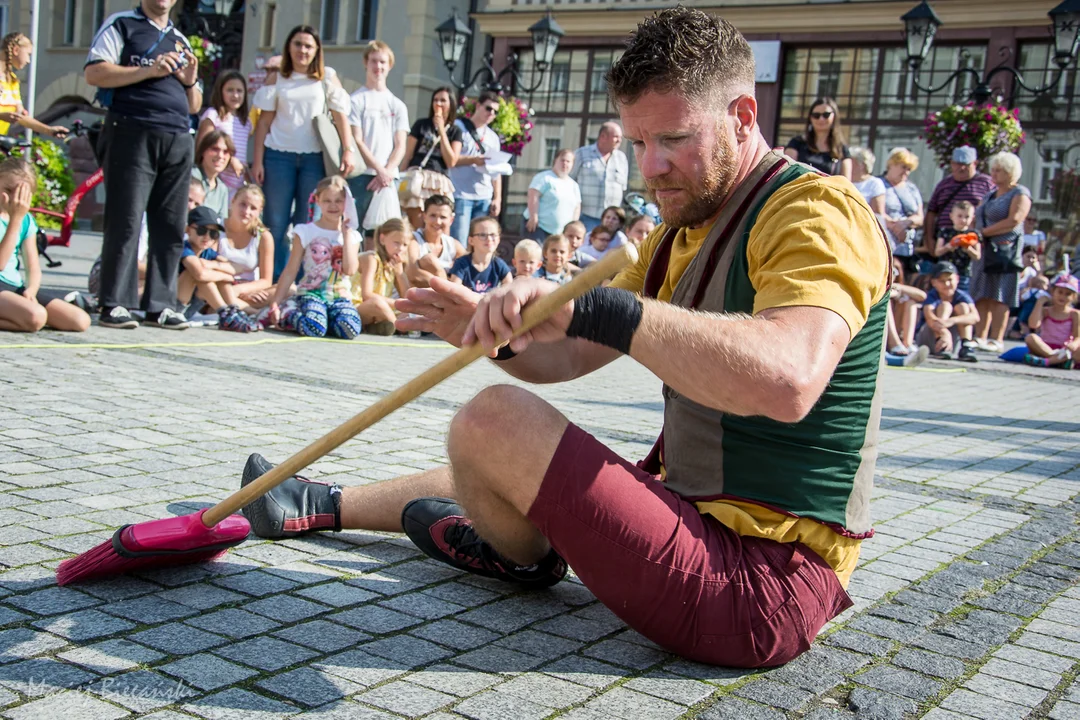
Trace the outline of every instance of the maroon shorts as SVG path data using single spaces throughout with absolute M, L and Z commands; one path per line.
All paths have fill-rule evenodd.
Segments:
M 653 476 L 625 460 L 576 425 L 568 424 L 528 516 L 598 599 L 635 630 L 672 653 L 704 663 L 751 668 L 783 664 L 807 650 L 824 623 L 852 605 L 832 568 L 806 546 L 740 536 L 671 490 Z

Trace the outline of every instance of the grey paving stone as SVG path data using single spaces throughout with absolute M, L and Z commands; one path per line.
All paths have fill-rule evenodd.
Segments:
M 395 632 L 416 625 L 421 622 L 418 618 L 374 605 L 370 605 L 334 613 L 326 616 L 327 620 L 334 623 L 341 623 L 369 633 L 382 634 Z
M 198 616 L 187 621 L 190 624 L 204 630 L 234 638 L 243 638 L 258 634 L 264 633 L 279 626 L 279 624 L 261 616 L 236 608 L 229 608 Z
M 292 623 L 302 620 L 306 620 L 328 611 L 329 607 L 310 601 L 288 595 L 276 595 L 245 604 L 242 609 L 259 614 L 282 623 Z
M 174 655 L 186 655 L 198 653 L 221 645 L 227 642 L 227 638 L 192 627 L 182 623 L 168 623 L 130 636 L 132 640 L 158 649 Z
M 464 607 L 471 608 L 492 601 L 500 596 L 496 593 L 461 582 L 449 582 L 421 591 L 421 594 L 431 596 Z
M 994 656 L 1008 661 L 1057 674 L 1063 673 L 1071 667 L 1074 662 L 1070 659 L 1028 648 L 1017 645 L 1005 645 L 995 651 Z
M 94 680 L 97 676 L 74 665 L 58 661 L 51 658 L 35 658 L 0 666 L 0 683 L 9 688 L 29 697 L 37 697 L 82 685 Z
M 422 639 L 403 634 L 366 643 L 359 648 L 364 652 L 393 660 L 398 663 L 412 667 L 429 664 L 453 656 L 453 652 Z
M 960 599 L 939 596 L 914 590 L 903 590 L 892 597 L 895 602 L 912 607 L 942 613 L 950 612 L 961 604 Z
M 295 593 L 333 608 L 347 608 L 381 596 L 377 594 L 340 582 L 332 582 L 316 586 L 299 589 Z
M 260 720 L 281 720 L 296 713 L 298 709 L 295 705 L 271 699 L 243 689 L 230 688 L 221 692 L 208 696 L 183 707 L 184 710 L 212 720 L 252 720 L 256 717 Z
M 230 660 L 266 671 L 276 671 L 317 656 L 318 653 L 298 645 L 270 637 L 263 636 L 219 648 L 214 653 Z
M 551 635 L 530 630 L 527 630 L 503 637 L 492 645 L 496 647 L 501 647 L 520 652 L 547 660 L 551 660 L 570 653 L 581 647 L 582 643 Z
M 861 687 L 857 687 L 849 694 L 849 707 L 856 712 L 857 717 L 867 720 L 903 720 L 916 711 L 917 705 L 913 700 L 903 697 Z
M 966 665 L 961 661 L 951 657 L 923 651 L 905 648 L 896 654 L 891 661 L 895 665 L 927 675 L 948 680 L 958 678 L 967 671 Z
M 567 606 L 535 596 L 537 597 L 517 597 L 498 601 L 464 613 L 458 616 L 458 620 L 475 624 L 482 627 L 504 633 L 514 632 L 536 621 L 543 620 L 568 611 Z
M 887 692 L 921 701 L 925 700 L 935 695 L 940 691 L 942 684 L 926 677 L 903 669 L 887 666 L 878 666 L 870 669 L 854 677 L 855 682 Z
M 423 587 L 425 583 L 418 582 L 394 575 L 379 572 L 377 573 L 366 573 L 359 577 L 346 580 L 346 584 L 387 596 L 391 596 L 406 592 L 410 592 Z
M 735 695 L 765 704 L 791 711 L 800 709 L 813 699 L 814 694 L 803 690 L 768 679 L 762 679 L 744 685 L 735 691 Z
M 875 637 L 851 630 L 841 629 L 829 635 L 826 642 L 830 645 L 877 657 L 882 656 L 889 652 L 893 644 L 891 641 Z
M 40 720 L 44 718 L 79 718 L 79 720 L 112 720 L 128 716 L 128 712 L 83 693 L 69 690 L 51 695 L 6 711 L 4 715 L 12 720 Z
M 536 673 L 529 673 L 517 677 L 496 687 L 496 692 L 507 693 L 540 705 L 555 709 L 564 709 L 583 702 L 594 693 L 592 689 L 550 676 Z
M 195 655 L 157 668 L 161 671 L 182 679 L 188 683 L 203 690 L 212 690 L 236 683 L 257 674 L 253 671 L 228 662 L 221 658 L 206 653 Z
M 4 627 L 22 622 L 29 619 L 31 616 L 0 605 L 0 627 Z
M 662 672 L 652 672 L 643 676 L 635 678 L 625 683 L 624 687 L 658 697 L 682 705 L 689 706 L 694 705 L 709 697 L 716 691 L 716 687 L 703 682 L 679 677 L 675 675 Z
M 868 615 L 863 615 L 856 618 L 844 626 L 847 628 L 862 631 L 870 634 L 902 642 L 909 641 L 921 633 L 923 629 L 919 626 Z
M 585 655 L 607 662 L 639 670 L 651 667 L 672 657 L 661 650 L 646 647 L 617 640 L 605 640 L 589 647 L 584 651 Z
M 490 645 L 455 657 L 454 662 L 469 667 L 488 672 L 502 672 L 507 673 L 522 672 L 533 669 L 543 662 L 540 658 L 511 650 Z
M 314 669 L 327 672 L 349 680 L 365 687 L 375 685 L 403 674 L 408 670 L 406 666 L 388 659 L 369 654 L 360 650 L 349 650 L 310 664 Z
M 51 615 L 72 612 L 79 609 L 100 604 L 100 600 L 77 590 L 66 587 L 52 587 L 23 595 L 10 596 L 4 601 L 21 609 L 41 615 Z
M 123 674 L 105 678 L 89 686 L 88 690 L 101 698 L 123 706 L 138 713 L 145 713 L 196 697 L 201 692 L 187 685 L 184 680 L 178 680 L 145 670 L 137 670 Z
M 1042 689 L 985 674 L 981 672 L 968 679 L 964 684 L 964 687 L 977 693 L 1031 708 L 1037 707 L 1047 695 L 1047 691 Z
M 156 651 L 125 639 L 111 639 L 94 644 L 71 649 L 58 654 L 59 658 L 86 668 L 94 673 L 109 674 L 125 671 L 144 663 L 151 663 L 165 656 Z
M 1016 644 L 1038 650 L 1075 659 L 1080 659 L 1080 644 L 1032 632 L 1025 632 L 1016 640 Z
M 304 720 L 396 720 L 394 716 L 382 711 L 364 707 L 350 700 L 339 700 L 305 712 L 302 716 Z M 441 718 L 436 715 L 432 715 L 426 720 L 457 720 L 458 716 L 445 716 Z
M 200 610 L 207 610 L 225 604 L 235 603 L 245 600 L 245 596 L 210 584 L 201 583 L 168 590 L 157 595 L 169 601 L 176 602 Z
M 102 610 L 110 613 L 139 623 L 152 624 L 183 618 L 196 614 L 196 610 L 190 607 L 156 597 L 137 597 L 107 604 L 102 606 Z
M 1019 618 L 1002 613 L 996 613 L 984 611 L 974 611 L 961 621 L 944 626 L 939 629 L 939 633 L 981 645 L 996 645 L 1009 636 L 1022 622 Z
M 562 615 L 534 625 L 534 629 L 582 642 L 590 642 L 603 637 L 613 632 L 611 627 L 595 621 L 571 615 Z
M 982 695 L 963 689 L 958 689 L 949 695 L 942 701 L 940 706 L 944 709 L 953 711 L 982 720 L 1020 720 L 1028 714 L 1030 709 L 1016 704 L 1005 702 L 988 696 Z
M 501 676 L 467 669 L 446 664 L 439 664 L 411 673 L 408 677 L 409 682 L 460 697 L 467 697 L 478 693 L 498 683 L 503 682 L 505 678 Z M 534 675 L 530 675 L 526 677 L 540 677 Z
M 388 710 L 392 712 L 412 718 L 423 716 L 457 701 L 456 697 L 404 681 L 395 681 L 359 695 L 357 701 Z
M 314 620 L 277 631 L 272 635 L 291 643 L 297 643 L 324 652 L 332 652 L 356 645 L 372 636 L 349 628 L 323 620 Z
M 1080 720 L 1080 704 L 1064 701 L 1058 701 L 1050 711 L 1047 717 L 1051 720 Z
M 1059 674 L 1042 670 L 1028 665 L 1024 665 L 993 657 L 978 669 L 980 673 L 1009 680 L 1049 691 L 1055 688 L 1062 678 Z
M 933 633 L 927 633 L 915 639 L 911 644 L 917 647 L 966 660 L 978 660 L 988 652 L 989 647 Z
M 425 624 L 410 631 L 412 635 L 459 650 L 469 650 L 497 639 L 500 635 L 474 626 L 461 623 L 451 620 L 443 620 Z
M 678 717 L 686 711 L 683 706 L 664 700 L 627 689 L 623 686 L 602 694 L 587 703 L 583 707 L 603 716 L 619 718 L 626 720 L 670 720 Z
M 111 635 L 128 630 L 135 627 L 134 623 L 120 619 L 96 610 L 84 610 L 60 615 L 56 615 L 42 619 L 32 623 L 34 627 L 66 638 L 72 641 L 78 642 Z
M 762 705 L 748 702 L 732 697 L 722 699 L 715 705 L 708 708 L 699 716 L 699 720 L 786 720 L 786 715 L 782 711 Z
M 7 630 L 0 631 L 0 664 L 21 660 L 58 649 L 67 645 L 66 641 L 51 634 L 32 630 L 28 628 L 15 628 Z
M 886 618 L 923 627 L 930 624 L 940 616 L 939 612 L 922 607 L 915 607 L 899 603 L 887 603 L 887 604 L 870 608 L 867 612 L 872 615 Z
M 459 605 L 420 593 L 409 593 L 400 595 L 379 603 L 381 606 L 429 620 L 441 618 L 466 610 L 464 606 Z
M 455 712 L 473 720 L 539 720 L 546 717 L 550 714 L 550 708 L 535 704 L 512 695 L 488 691 L 467 699 L 454 708 Z
M 260 597 L 289 590 L 296 587 L 299 583 L 259 570 L 252 571 L 213 580 L 214 584 L 249 595 Z
M 305 706 L 312 707 L 322 705 L 356 693 L 363 689 L 362 686 L 338 676 L 308 667 L 303 667 L 262 680 L 257 683 L 259 687 Z

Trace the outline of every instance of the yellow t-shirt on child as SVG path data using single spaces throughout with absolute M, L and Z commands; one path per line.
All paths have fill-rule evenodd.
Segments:
M 21 105 L 21 99 L 20 82 L 16 79 L 4 79 L 0 81 L 0 111 L 11 112 L 17 111 Z M 0 121 L 0 135 L 6 135 L 10 127 L 10 123 L 4 121 Z

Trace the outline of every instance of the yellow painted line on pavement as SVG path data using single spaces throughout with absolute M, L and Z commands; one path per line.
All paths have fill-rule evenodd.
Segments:
M 0 352 L 7 349 L 107 349 L 112 350 L 135 349 L 170 348 L 232 347 L 305 342 L 326 342 L 383 347 L 404 347 L 426 349 L 453 349 L 448 343 L 417 343 L 350 340 L 330 338 L 295 337 L 297 338 L 268 338 L 246 341 L 193 342 L 189 343 L 140 343 L 120 344 L 102 343 L 0 344 Z
M 915 367 L 891 366 L 886 366 L 889 368 L 895 370 L 922 372 L 937 373 L 964 373 L 968 370 L 964 368 L 937 368 Z

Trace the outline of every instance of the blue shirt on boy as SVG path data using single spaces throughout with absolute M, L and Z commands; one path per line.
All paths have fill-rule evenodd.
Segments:
M 927 293 L 927 298 L 922 304 L 924 308 L 929 308 L 934 309 L 943 301 L 936 288 L 931 288 Z M 954 292 L 951 302 L 954 306 L 964 303 L 974 306 L 975 302 L 970 294 L 962 290 L 958 289 Z M 918 318 L 917 329 L 922 327 L 925 322 L 925 316 L 920 312 Z
M 512 271 L 509 265 L 494 255 L 489 265 L 483 270 L 477 270 L 472 263 L 472 252 L 457 259 L 451 268 L 449 274 L 460 278 L 464 286 L 478 293 L 483 294 L 492 290 L 500 284 Z
M 197 256 L 201 259 L 208 260 L 213 260 L 217 259 L 218 255 L 217 251 L 211 247 L 208 247 L 199 253 L 196 253 L 190 244 L 189 240 L 186 237 L 183 242 L 183 248 L 181 258 L 181 264 L 185 258 Z

